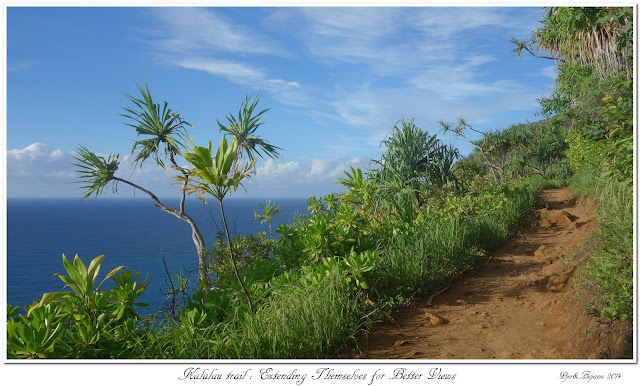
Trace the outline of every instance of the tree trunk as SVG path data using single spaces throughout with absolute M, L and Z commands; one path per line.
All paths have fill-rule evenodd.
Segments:
M 230 256 L 232 263 L 233 268 L 235 275 L 238 280 L 241 287 L 247 299 L 250 312 L 253 312 L 253 305 L 249 294 L 240 276 L 238 271 L 237 266 L 235 259 L 228 229 L 226 221 L 226 218 L 222 201 L 223 200 L 219 200 L 222 219 L 229 250 Z
M 203 237 L 195 221 L 188 215 L 184 211 L 183 207 L 184 197 L 181 203 L 181 211 L 167 206 L 162 203 L 157 196 L 148 190 L 132 182 L 114 176 L 111 178 L 115 181 L 119 181 L 129 185 L 149 195 L 155 202 L 155 206 L 159 207 L 161 210 L 178 218 L 188 223 L 192 230 L 192 238 L 197 250 L 199 262 L 199 279 L 204 285 L 208 276 L 205 253 L 206 251 L 206 245 Z M 207 289 L 205 285 L 205 292 Z

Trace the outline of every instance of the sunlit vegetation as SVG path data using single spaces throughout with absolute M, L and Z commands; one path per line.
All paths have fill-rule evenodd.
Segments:
M 583 286 L 594 298 L 588 309 L 604 321 L 631 320 L 633 305 L 633 92 L 632 88 L 633 42 L 633 8 L 603 8 L 581 7 L 577 8 L 550 8 L 543 27 L 536 30 L 529 42 L 520 42 L 517 49 L 535 46 L 553 54 L 561 61 L 554 95 L 541 101 L 544 113 L 556 120 L 567 122 L 569 128 L 567 158 L 574 176 L 573 181 L 575 194 L 580 197 L 591 197 L 599 204 L 600 228 L 592 241 L 595 249 L 583 273 Z
M 199 288 L 188 293 L 187 303 L 170 298 L 184 293 L 184 285 L 168 294 L 172 310 L 143 318 L 144 306 L 135 300 L 146 287 L 135 274 L 118 267 L 96 287 L 96 280 L 103 257 L 97 257 L 87 269 L 80 259 L 62 261 L 68 276 L 57 274 L 72 292 L 48 293 L 20 314 L 18 307 L 8 306 L 8 358 L 325 358 L 334 356 L 362 330 L 369 328 L 399 306 L 408 304 L 417 294 L 434 291 L 482 260 L 485 253 L 503 244 L 518 231 L 522 220 L 537 206 L 539 188 L 573 183 L 576 195 L 592 197 L 600 205 L 601 225 L 593 243 L 598 246 L 583 273 L 584 287 L 595 295 L 588 309 L 604 321 L 632 319 L 633 174 L 632 99 L 629 66 L 632 59 L 631 10 L 623 8 L 550 8 L 540 28 L 525 42 L 514 41 L 517 55 L 524 51 L 555 59 L 560 66 L 554 95 L 540 101 L 545 120 L 476 133 L 463 118 L 456 125 L 444 122 L 430 134 L 410 120 L 400 120 L 382 142 L 381 152 L 368 171 L 351 167 L 336 182 L 336 193 L 308 199 L 308 214 L 273 230 L 270 222 L 278 213 L 278 203 L 269 200 L 254 215 L 269 225 L 269 233 L 231 237 L 225 224 L 213 245 L 205 246 L 196 224 L 191 222 L 199 261 Z M 257 136 L 264 111 L 255 110 L 259 98 L 246 98 L 237 116 L 229 114 L 226 126 L 219 122 L 221 139 L 201 146 L 192 143 L 186 128 L 188 124 L 164 104 L 153 102 L 148 87 L 140 88 L 142 99 L 128 97 L 135 107 L 124 110 L 141 139 L 134 143 L 134 162 L 138 165 L 151 157 L 161 167 L 174 170 L 173 181 L 182 187 L 180 208 L 167 208 L 150 192 L 117 175 L 118 156 L 99 157 L 82 146 L 77 151 L 78 172 L 87 196 L 100 195 L 108 184 L 122 181 L 148 194 L 160 209 L 188 222 L 190 218 L 184 211 L 184 198 L 191 193 L 204 200 L 213 196 L 219 203 L 224 223 L 224 199 L 252 177 L 257 156 L 278 157 L 280 149 Z M 450 131 L 475 146 L 467 158 L 438 138 L 438 130 Z M 180 168 L 174 157 L 183 157 L 189 166 Z M 606 44 L 601 52 L 594 45 Z

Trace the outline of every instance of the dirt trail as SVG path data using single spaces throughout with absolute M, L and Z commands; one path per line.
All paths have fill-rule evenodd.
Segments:
M 486 261 L 474 270 L 453 281 L 448 289 L 429 300 L 430 294 L 417 299 L 412 306 L 394 315 L 397 325 L 388 322 L 360 340 L 352 357 L 376 359 L 559 359 L 599 357 L 598 347 L 588 343 L 583 329 L 589 322 L 584 315 L 584 311 L 573 303 L 572 277 L 576 267 L 571 261 L 572 256 L 579 251 L 597 223 L 593 208 L 586 202 L 575 202 L 568 188 L 542 191 L 540 196 L 546 208 L 538 210 L 540 214 L 513 239 L 500 249 L 489 254 Z

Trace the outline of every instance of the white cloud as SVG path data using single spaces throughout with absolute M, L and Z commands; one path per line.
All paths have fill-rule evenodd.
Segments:
M 46 160 L 53 157 L 52 155 L 58 156 L 61 151 L 43 143 L 37 142 L 22 149 L 7 150 L 7 155 L 9 159 L 26 160 L 30 163 L 32 163 L 37 160 Z
M 404 7 L 285 7 L 260 10 L 259 22 L 251 24 L 240 18 L 224 18 L 230 12 L 207 9 L 166 9 L 155 11 L 162 33 L 156 54 L 170 65 L 201 71 L 237 84 L 263 90 L 285 105 L 307 108 L 305 113 L 320 122 L 335 121 L 340 125 L 331 134 L 343 129 L 344 138 L 336 143 L 322 143 L 311 157 L 330 159 L 353 150 L 363 155 L 377 151 L 380 140 L 400 118 L 415 118 L 426 131 L 437 132 L 439 120 L 454 120 L 461 116 L 476 122 L 489 122 L 506 110 L 526 110 L 536 106 L 530 103 L 542 94 L 537 87 L 526 86 L 525 80 L 495 71 L 504 65 L 499 62 L 504 53 L 496 51 L 495 41 L 503 39 L 505 43 L 499 49 L 508 51 L 508 37 L 530 33 L 537 9 L 521 8 L 517 10 L 494 7 Z M 298 74 L 292 64 L 299 65 L 312 58 L 314 78 L 304 71 Z M 257 55 L 277 57 L 284 66 L 277 67 L 268 60 L 256 61 Z M 272 171 L 265 166 L 263 173 L 284 170 L 277 168 Z M 536 76 L 549 76 L 548 69 Z M 507 99 L 515 102 L 505 105 Z
M 315 118 L 330 118 L 367 131 L 365 142 L 375 144 L 402 116 L 434 121 L 460 115 L 486 120 L 499 113 L 493 105 L 495 100 L 510 95 L 529 95 L 534 91 L 518 79 L 511 79 L 495 70 L 499 52 L 487 50 L 490 46 L 482 36 L 495 39 L 503 34 L 506 43 L 511 35 L 521 34 L 523 30 L 531 31 L 531 24 L 523 23 L 520 13 L 531 14 L 539 11 L 524 9 L 516 15 L 512 10 L 500 8 L 457 7 L 453 8 L 417 7 L 400 8 L 379 7 L 362 8 L 340 7 L 336 8 L 289 8 L 275 10 L 271 16 L 280 27 L 296 25 L 295 35 L 316 59 L 333 69 L 338 61 L 367 66 L 354 71 L 354 77 L 342 82 L 336 81 L 333 91 L 314 96 L 326 110 L 315 109 L 311 114 Z M 508 108 L 531 109 L 530 103 L 517 103 Z
M 293 161 L 288 162 L 283 164 L 279 163 L 272 159 L 267 159 L 264 165 L 256 168 L 256 178 L 272 178 L 277 176 L 292 175 L 299 174 L 300 166 L 297 162 Z
M 192 52 L 196 51 L 210 53 L 230 52 L 244 54 L 284 54 L 283 50 L 275 43 L 255 30 L 245 26 L 230 22 L 218 13 L 209 9 L 182 7 L 173 8 L 160 7 L 152 9 L 153 13 L 162 25 L 162 31 L 165 37 L 159 40 L 155 44 L 164 51 L 176 52 Z
M 270 93 L 283 103 L 296 106 L 305 105 L 308 99 L 301 90 L 302 86 L 298 81 L 282 79 L 268 74 L 268 70 L 261 69 L 252 63 L 252 56 L 258 55 L 287 56 L 288 54 L 277 41 L 262 34 L 255 29 L 226 19 L 218 12 L 209 9 L 180 7 L 181 8 L 167 8 L 159 7 L 152 12 L 161 26 L 161 31 L 151 44 L 155 49 L 154 55 L 158 60 L 173 66 L 202 71 L 240 85 L 249 86 Z
M 556 78 L 558 74 L 556 65 L 550 65 L 552 66 L 547 66 L 542 68 L 540 72 L 540 75 L 547 78 L 553 80 L 555 83 Z
M 366 8 L 325 7 L 321 8 L 298 8 L 299 11 L 309 23 L 309 28 L 314 34 L 358 41 L 375 41 L 381 38 L 387 37 L 397 31 L 396 19 L 401 16 L 404 11 L 400 8 L 391 8 L 385 7 L 381 8 L 373 7 Z
M 7 168 L 8 176 L 38 176 L 42 178 L 46 178 L 48 173 L 53 173 L 62 176 L 70 177 L 71 173 L 69 169 L 71 159 L 69 155 L 62 152 L 63 151 L 43 143 L 37 142 L 20 149 L 7 150 Z
M 75 156 L 75 152 L 69 152 L 43 143 L 37 142 L 20 149 L 7 149 L 7 192 L 9 196 L 26 197 L 37 196 L 70 196 L 81 197 L 83 185 L 78 178 Z M 130 162 L 131 157 L 127 155 L 119 158 L 120 164 L 117 176 L 131 181 L 150 190 L 159 196 L 175 195 L 178 188 L 172 186 L 172 181 L 169 174 L 156 166 L 151 160 L 145 163 L 141 169 L 134 169 Z M 130 196 L 134 191 L 125 184 L 120 183 L 118 186 L 119 196 Z M 105 195 L 111 195 L 110 189 L 105 189 Z M 95 154 L 107 158 L 107 154 Z
M 441 40 L 451 38 L 457 35 L 464 35 L 470 30 L 486 27 L 512 27 L 517 23 L 506 15 L 504 11 L 494 8 L 460 7 L 455 9 L 447 8 L 423 8 L 411 13 L 409 17 L 409 22 L 418 30 L 430 39 L 436 39 Z
M 7 176 L 8 196 L 17 197 L 70 196 L 79 197 L 83 195 L 74 164 L 74 152 L 67 152 L 49 145 L 37 142 L 24 148 L 7 150 Z M 312 195 L 325 194 L 340 190 L 341 186 L 335 184 L 335 179 L 343 176 L 350 166 L 366 169 L 369 161 L 359 158 L 342 158 L 338 159 L 314 158 L 307 164 L 301 164 L 295 161 L 290 161 L 285 163 L 270 159 L 257 167 L 255 174 L 246 187 L 251 196 L 282 197 L 308 197 Z M 119 158 L 120 166 L 116 175 L 144 187 L 160 197 L 178 197 L 179 187 L 172 184 L 171 174 L 158 167 L 150 160 L 144 163 L 142 168 L 133 168 L 130 154 Z M 120 197 L 145 196 L 142 192 L 134 192 L 133 188 L 123 182 L 116 185 L 110 184 L 102 195 L 106 197 Z M 106 158 L 107 154 L 96 154 Z
M 177 66 L 189 69 L 201 70 L 226 79 L 237 84 L 246 85 L 271 92 L 283 99 L 292 94 L 297 94 L 291 98 L 291 104 L 295 104 L 294 100 L 300 102 L 301 98 L 296 92 L 302 88 L 298 82 L 268 77 L 265 73 L 245 63 L 201 57 L 194 57 L 182 59 L 175 59 L 166 57 L 166 60 Z
M 434 65 L 443 60 L 457 60 L 461 54 L 478 48 L 469 45 L 469 41 L 478 33 L 489 28 L 519 30 L 523 23 L 503 9 L 495 8 L 462 7 L 448 8 L 426 7 L 371 7 L 365 8 L 343 7 L 333 8 L 329 7 L 313 8 L 294 8 L 274 11 L 271 17 L 281 24 L 290 25 L 295 24 L 297 32 L 295 36 L 307 46 L 310 52 L 321 60 L 330 62 L 340 61 L 365 64 L 378 75 L 389 75 L 410 72 Z
M 318 179 L 327 181 L 334 182 L 336 178 L 344 176 L 344 172 L 349 170 L 350 167 L 366 168 L 368 164 L 359 158 L 347 159 L 344 158 L 340 159 L 330 159 L 316 158 L 311 160 L 311 166 L 309 170 L 306 174 L 307 181 L 316 180 L 317 182 Z
M 349 93 L 345 92 L 335 95 L 335 104 L 339 114 L 332 116 L 328 115 L 323 117 L 357 126 L 358 130 L 351 133 L 351 138 L 355 138 L 358 144 L 368 145 L 371 152 L 377 154 L 381 142 L 390 132 L 393 126 L 402 118 L 409 119 L 414 118 L 417 126 L 431 134 L 441 135 L 439 122 L 443 120 L 453 122 L 462 116 L 473 125 L 487 124 L 505 114 L 515 111 L 536 110 L 538 106 L 536 99 L 541 97 L 540 89 L 506 81 L 499 81 L 488 85 L 482 85 L 471 82 L 466 83 L 452 84 L 446 95 L 468 93 L 464 98 L 456 99 L 444 98 L 443 94 L 432 88 L 416 88 L 409 92 L 404 88 L 389 88 L 376 93 L 364 86 Z M 462 150 L 464 143 L 456 143 Z M 337 143 L 349 143 L 338 139 Z
M 50 194 L 57 195 L 72 195 L 73 172 L 71 162 L 71 155 L 44 143 L 37 142 L 20 149 L 7 149 L 7 192 L 9 196 L 38 196 Z
M 322 159 L 313 159 L 311 164 L 311 168 L 307 175 L 311 178 L 319 176 L 320 177 L 324 177 L 329 174 L 329 170 L 332 169 L 330 160 Z
M 349 170 L 350 166 L 366 169 L 369 161 L 359 158 L 314 158 L 308 163 L 303 164 L 293 161 L 285 163 L 279 163 L 271 159 L 266 160 L 263 165 L 256 168 L 256 173 L 251 183 L 245 186 L 250 196 L 255 197 L 306 197 L 322 195 L 343 190 L 342 186 L 335 183 L 336 179 L 344 177 L 344 172 Z
M 400 8 L 377 7 L 365 8 L 341 8 L 303 8 L 290 10 L 295 13 L 297 18 L 304 20 L 304 27 L 299 36 L 303 38 L 311 53 L 322 60 L 335 61 L 342 61 L 354 63 L 366 63 L 372 65 L 380 64 L 379 70 L 384 72 L 387 64 L 391 64 L 395 67 L 408 64 L 406 60 L 411 60 L 412 56 L 401 55 L 412 47 L 407 42 L 402 42 L 398 39 L 402 24 L 398 24 L 407 10 Z
M 411 79 L 411 83 L 417 88 L 431 91 L 437 94 L 444 99 L 449 100 L 462 100 L 470 98 L 492 94 L 500 94 L 513 92 L 522 87 L 518 82 L 511 80 L 501 80 L 489 82 L 482 80 L 485 70 L 483 66 L 495 60 L 493 57 L 486 55 L 468 57 L 464 62 L 456 65 L 444 64 L 433 66 Z

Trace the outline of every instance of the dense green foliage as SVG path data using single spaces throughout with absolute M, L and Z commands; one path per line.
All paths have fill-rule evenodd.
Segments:
M 134 300 L 144 293 L 146 285 L 137 283 L 138 274 L 118 267 L 109 272 L 101 283 L 95 288 L 96 281 L 104 256 L 96 257 L 87 268 L 77 255 L 72 264 L 63 255 L 63 265 L 68 275 L 56 274 L 73 292 L 45 293 L 41 300 L 27 307 L 28 314 L 13 317 L 18 311 L 18 307 L 7 306 L 7 313 L 10 318 L 7 322 L 7 342 L 8 358 L 86 358 L 137 357 L 136 342 L 143 333 L 143 329 L 137 323 L 140 319 L 133 306 L 147 306 Z M 117 284 L 110 289 L 103 291 L 99 290 L 109 277 Z
M 87 269 L 78 257 L 72 263 L 62 258 L 68 276 L 57 274 L 73 291 L 45 294 L 40 301 L 26 307 L 27 315 L 18 315 L 18 307 L 8 306 L 8 358 L 323 358 L 335 356 L 359 331 L 369 327 L 397 306 L 408 303 L 417 293 L 436 291 L 481 260 L 485 252 L 501 245 L 517 231 L 521 220 L 536 206 L 538 189 L 565 182 L 572 172 L 575 194 L 595 197 L 600 207 L 601 225 L 594 241 L 598 248 L 584 270 L 583 285 L 595 295 L 590 310 L 606 321 L 631 318 L 632 306 L 633 149 L 632 90 L 628 72 L 631 31 L 628 8 L 551 8 L 543 23 L 528 42 L 516 42 L 516 52 L 544 50 L 560 62 L 555 94 L 540 101 L 545 120 L 482 133 L 480 139 L 471 140 L 466 134 L 475 130 L 462 118 L 456 127 L 443 122 L 443 128 L 472 143 L 475 151 L 461 160 L 458 151 L 420 128 L 411 120 L 401 120 L 381 144 L 381 154 L 371 170 L 352 168 L 336 181 L 339 192 L 307 200 L 309 213 L 273 231 L 270 225 L 280 206 L 270 200 L 254 216 L 269 224 L 269 232 L 232 238 L 226 226 L 223 200 L 252 176 L 257 156 L 277 157 L 279 148 L 261 139 L 255 133 L 266 110 L 254 113 L 258 98 L 246 98 L 237 115 L 227 115 L 228 125 L 218 124 L 223 135 L 218 147 L 193 145 L 183 125 L 189 125 L 165 105 L 153 104 L 148 88 L 140 88 L 142 99 L 128 98 L 137 108 L 126 110 L 142 140 L 135 142 L 136 163 L 152 158 L 163 168 L 167 162 L 178 173 L 174 178 L 182 188 L 182 203 L 186 194 L 218 199 L 225 227 L 214 244 L 200 250 L 200 279 L 196 290 L 188 291 L 185 279 L 178 274 L 167 299 L 168 311 L 142 318 L 136 300 L 146 287 L 134 281 L 134 274 L 120 267 L 109 273 L 101 285 L 95 286 L 102 257 L 95 258 Z M 131 183 L 117 177 L 118 156 L 99 157 L 84 148 L 78 149 L 77 165 L 87 195 L 100 194 L 109 181 Z M 178 210 L 166 207 L 151 193 L 146 191 L 161 209 L 188 222 L 183 206 Z M 582 50 L 607 38 L 617 51 Z M 190 165 L 181 169 L 174 159 L 182 155 Z M 100 288 L 108 278 L 117 284 L 107 291 Z M 615 67 L 602 58 L 616 58 Z
M 596 7 L 577 7 L 573 8 L 550 8 L 541 28 L 534 33 L 530 42 L 562 59 L 554 93 L 551 97 L 542 100 L 543 113 L 557 121 L 566 122 L 569 127 L 567 157 L 574 175 L 573 181 L 575 194 L 580 197 L 590 197 L 597 202 L 600 219 L 600 226 L 592 241 L 595 249 L 582 274 L 583 286 L 592 299 L 589 309 L 604 322 L 623 320 L 631 323 L 633 304 L 633 90 L 632 85 L 633 39 L 632 8 Z
M 467 158 L 466 162 L 457 165 L 458 172 L 465 174 L 463 181 L 469 182 L 469 172 L 478 174 L 481 170 L 491 172 L 496 184 L 516 178 L 524 178 L 537 175 L 543 178 L 567 178 L 569 174 L 569 164 L 566 156 L 567 144 L 565 140 L 567 135 L 567 127 L 560 121 L 547 119 L 539 122 L 513 125 L 505 129 L 482 133 L 481 139 L 470 141 L 475 147 L 474 152 Z M 473 129 L 462 119 L 454 131 L 459 136 L 464 136 L 464 129 Z M 451 130 L 450 125 L 443 123 L 444 131 Z
M 97 334 L 78 353 L 74 335 L 57 335 L 56 324 L 40 325 L 37 313 L 11 318 L 12 332 L 32 326 L 41 329 L 47 349 L 38 349 L 32 356 L 68 357 L 75 356 L 102 358 L 293 358 L 328 357 L 334 355 L 360 330 L 370 325 L 395 306 L 403 304 L 418 293 L 434 290 L 474 265 L 487 249 L 495 248 L 514 234 L 521 218 L 535 206 L 541 181 L 510 179 L 500 184 L 478 184 L 465 190 L 440 188 L 436 195 L 433 185 L 445 186 L 441 178 L 431 179 L 436 169 L 445 170 L 453 181 L 452 168 L 441 168 L 447 161 L 434 155 L 436 150 L 445 148 L 435 138 L 424 135 L 426 142 L 437 146 L 427 146 L 413 159 L 424 160 L 430 154 L 435 164 L 413 169 L 404 186 L 391 196 L 381 188 L 380 170 L 371 171 L 373 178 L 354 167 L 336 182 L 345 189 L 341 193 L 309 198 L 309 214 L 276 229 L 277 237 L 269 237 L 264 233 L 229 239 L 221 232 L 217 242 L 207 250 L 207 271 L 215 275 L 214 288 L 199 288 L 183 307 L 142 319 L 132 310 L 119 313 L 121 320 L 116 326 L 118 336 L 110 339 L 111 330 L 88 324 L 84 328 Z M 212 157 L 213 148 L 197 148 L 184 156 L 197 168 L 186 173 L 198 176 L 187 184 L 187 189 L 216 196 L 216 187 L 226 189 L 234 187 L 229 178 L 242 173 L 243 167 L 232 173 L 228 157 L 234 158 L 235 145 L 230 147 L 222 140 L 218 157 Z M 38 303 L 27 308 L 51 309 L 72 320 L 69 303 L 68 297 L 48 294 Z M 109 302 L 97 302 L 90 315 L 114 314 Z M 88 285 L 83 294 L 94 297 L 114 296 L 119 291 L 103 292 Z M 276 213 L 277 203 L 267 202 L 262 218 L 270 219 Z M 386 146 L 386 152 L 398 152 L 398 147 Z M 411 123 L 408 128 L 421 134 L 420 129 Z M 129 282 L 139 293 L 145 288 Z M 396 127 L 392 136 L 402 134 Z M 11 356 L 24 355 L 15 350 Z M 475 179 L 487 178 L 479 173 Z M 131 327 L 123 330 L 120 324 Z

